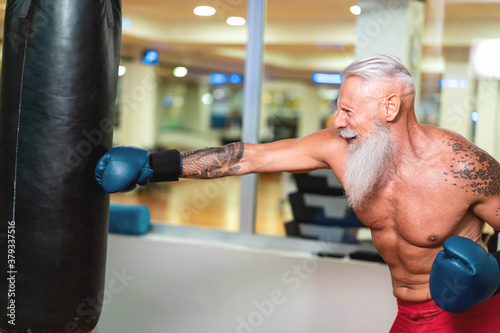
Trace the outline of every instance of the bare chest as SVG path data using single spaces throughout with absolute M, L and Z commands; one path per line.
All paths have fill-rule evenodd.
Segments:
M 408 244 L 420 247 L 433 247 L 441 244 L 444 240 L 458 231 L 468 219 L 474 218 L 469 211 L 467 202 L 463 200 L 458 188 L 445 183 L 437 182 L 430 179 L 416 179 L 412 180 L 394 179 L 382 184 L 363 210 L 357 211 L 358 218 L 368 227 L 372 229 L 372 233 L 385 241 L 389 239 L 396 241 L 403 241 Z

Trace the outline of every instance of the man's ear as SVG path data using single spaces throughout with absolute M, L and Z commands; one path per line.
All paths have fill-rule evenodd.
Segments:
M 398 115 L 400 110 L 401 104 L 401 100 L 399 96 L 395 94 L 391 94 L 387 99 L 385 107 L 386 114 L 385 115 L 387 121 L 390 122 L 394 121 Z

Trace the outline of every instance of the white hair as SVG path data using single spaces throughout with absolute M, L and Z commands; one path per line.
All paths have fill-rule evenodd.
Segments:
M 374 123 L 375 129 L 363 137 L 359 137 L 359 144 L 350 144 L 344 170 L 343 185 L 347 195 L 350 206 L 355 209 L 362 209 L 370 198 L 380 182 L 391 168 L 394 155 L 394 140 L 388 128 L 375 118 Z M 355 137 L 355 132 L 348 128 L 341 130 L 341 135 L 346 138 Z
M 351 64 L 341 73 L 344 80 L 352 76 L 360 77 L 366 81 L 369 81 L 381 79 L 391 79 L 396 80 L 412 89 L 413 94 L 415 90 L 414 83 L 412 76 L 399 58 L 388 54 L 378 54 L 373 56 L 361 59 L 356 61 Z

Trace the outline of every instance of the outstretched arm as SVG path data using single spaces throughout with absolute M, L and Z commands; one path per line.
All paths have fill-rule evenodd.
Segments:
M 96 179 L 106 192 L 111 193 L 132 190 L 137 184 L 144 185 L 150 181 L 154 182 L 178 180 L 178 178 L 187 178 L 208 179 L 244 175 L 250 173 L 283 172 L 306 172 L 317 169 L 326 168 L 332 168 L 337 173 L 343 164 L 347 146 L 345 141 L 339 136 L 337 131 L 330 129 L 317 132 L 300 139 L 289 139 L 265 144 L 233 143 L 224 146 L 212 148 L 205 148 L 181 154 L 176 150 L 170 150 L 152 154 L 144 149 L 127 146 L 120 146 L 112 148 L 100 159 L 95 171 Z
M 325 130 L 310 135 L 300 139 L 288 139 L 265 144 L 233 143 L 221 147 L 205 148 L 182 154 L 182 169 L 181 178 L 191 178 L 208 179 L 229 176 L 236 176 L 252 173 L 281 172 L 307 172 L 315 169 L 330 168 L 326 156 L 333 153 L 336 145 L 340 148 L 343 141 L 339 141 L 335 131 Z

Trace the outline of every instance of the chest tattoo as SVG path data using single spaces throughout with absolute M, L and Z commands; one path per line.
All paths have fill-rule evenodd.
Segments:
M 446 144 L 453 150 L 453 158 L 448 172 L 443 172 L 446 182 L 450 182 L 453 186 L 459 186 L 467 192 L 471 192 L 476 196 L 484 195 L 485 196 L 494 196 L 500 194 L 500 164 L 487 153 L 474 145 L 464 145 L 452 137 Z

